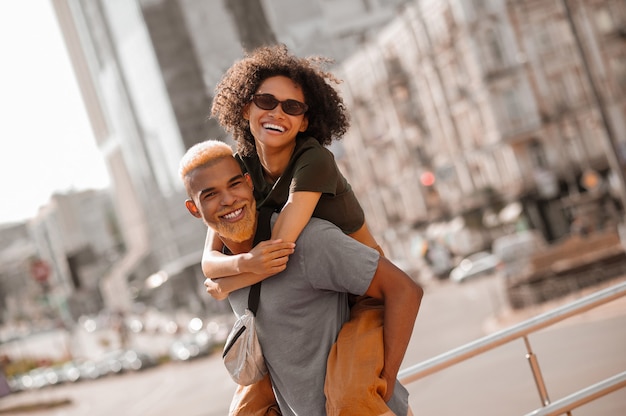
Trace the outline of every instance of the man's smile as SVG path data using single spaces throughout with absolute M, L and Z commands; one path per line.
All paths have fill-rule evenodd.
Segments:
M 229 221 L 235 220 L 239 218 L 242 215 L 243 211 L 243 207 L 241 207 L 224 215 L 220 215 L 219 217 Z

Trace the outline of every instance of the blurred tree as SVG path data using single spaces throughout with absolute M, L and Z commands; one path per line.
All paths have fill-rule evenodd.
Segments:
M 239 0 L 235 1 L 229 0 L 224 0 L 225 7 L 231 14 L 237 28 L 241 45 L 246 51 L 250 51 L 260 46 L 269 45 L 277 43 L 276 38 L 266 16 L 260 0 Z

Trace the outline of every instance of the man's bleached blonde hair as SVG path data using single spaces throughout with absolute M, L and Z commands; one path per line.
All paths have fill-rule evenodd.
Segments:
M 189 148 L 182 158 L 179 165 L 179 174 L 184 183 L 185 182 L 187 175 L 192 171 L 200 167 L 206 166 L 225 157 L 233 157 L 233 149 L 227 144 L 218 140 L 207 140 L 196 144 Z

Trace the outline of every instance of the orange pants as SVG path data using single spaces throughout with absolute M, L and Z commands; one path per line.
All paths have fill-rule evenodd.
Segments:
M 229 411 L 229 416 L 280 416 L 281 414 L 272 389 L 269 372 L 263 379 L 249 386 L 244 386 L 238 385 L 237 389 L 231 403 Z
M 382 398 L 387 388 L 386 382 L 380 376 L 384 363 L 383 332 L 383 318 L 384 308 L 380 301 L 362 295 L 351 309 L 351 318 L 343 326 L 334 345 L 329 353 L 324 391 L 327 399 L 326 410 L 328 416 L 375 416 L 392 413 Z M 268 375 L 260 381 L 250 386 L 238 386 L 230 407 L 229 416 L 265 416 L 280 415 Z

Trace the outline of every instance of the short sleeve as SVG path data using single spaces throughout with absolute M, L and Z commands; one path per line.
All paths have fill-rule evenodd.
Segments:
M 305 262 L 305 275 L 313 287 L 319 290 L 327 290 L 352 293 L 358 295 L 364 294 L 369 287 L 377 269 L 380 256 L 377 251 L 362 244 L 345 234 L 338 228 L 330 222 L 313 217 L 301 234 L 297 242 L 298 248 L 307 254 L 303 258 Z
M 339 173 L 332 153 L 328 150 L 320 146 L 305 147 L 298 155 L 294 167 L 293 177 L 290 186 L 290 192 L 306 191 L 315 192 L 319 192 L 335 196 L 337 191 L 337 184 L 339 180 Z

